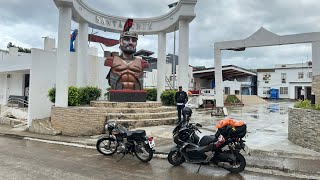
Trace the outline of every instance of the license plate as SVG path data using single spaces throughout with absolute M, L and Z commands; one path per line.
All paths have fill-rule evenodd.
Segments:
M 155 144 L 154 140 L 150 141 L 148 141 L 150 148 L 154 148 Z

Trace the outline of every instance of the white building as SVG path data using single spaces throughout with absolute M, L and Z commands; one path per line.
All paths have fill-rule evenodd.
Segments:
M 50 117 L 52 104 L 49 100 L 48 95 L 48 90 L 56 86 L 56 74 L 57 54 L 55 46 L 55 39 L 45 38 L 44 41 L 44 49 L 38 49 L 32 48 L 30 53 L 18 53 L 17 48 L 10 48 L 9 52 L 3 51 L 0 52 L 1 57 L 0 62 L 0 105 L 6 105 L 10 96 L 28 96 L 28 117 L 29 123 L 34 119 L 40 119 Z M 86 66 L 88 70 L 80 73 L 86 77 L 85 86 L 97 86 L 102 90 L 102 94 L 104 94 L 109 86 L 106 77 L 110 69 L 109 67 L 104 66 L 105 57 L 97 57 L 97 49 L 89 49 L 88 54 L 88 60 Z M 68 86 L 77 86 L 77 52 L 70 52 L 70 59 L 65 59 L 68 63 L 69 67 L 68 76 Z
M 152 71 L 145 71 L 144 74 L 144 88 L 156 88 L 157 86 L 157 69 L 152 69 Z M 173 75 L 171 69 L 172 71 L 172 64 L 170 63 L 166 63 L 165 66 L 165 89 L 174 89 L 173 86 Z M 182 88 L 185 90 L 194 90 L 194 85 L 193 81 L 194 81 L 192 74 L 192 69 L 193 69 L 190 65 L 187 70 L 188 72 L 188 80 L 189 84 L 188 88 L 184 87 Z M 179 75 L 178 71 L 176 74 L 175 82 L 177 85 L 177 80 Z M 179 88 L 176 85 L 175 89 Z M 177 64 L 177 70 L 179 67 L 178 66 Z
M 224 95 L 237 95 L 241 94 L 246 95 L 256 95 L 256 73 L 233 65 L 227 65 L 222 67 L 222 71 L 223 79 L 222 85 L 224 93 Z M 195 90 L 210 89 L 215 89 L 216 85 L 215 84 L 214 78 L 215 68 L 205 68 L 207 69 L 202 69 L 193 71 L 194 83 Z
M 307 62 L 306 63 L 286 64 L 276 65 L 275 68 L 265 69 L 257 69 L 258 79 L 258 96 L 265 98 L 270 98 L 270 89 L 277 89 L 279 94 L 279 98 L 295 99 L 299 99 L 303 94 L 304 98 L 311 99 L 312 72 L 312 62 Z
M 27 87 L 29 87 L 29 78 L 31 63 L 31 58 L 32 58 L 31 54 L 18 52 L 18 48 L 12 47 L 7 51 L 0 51 L 0 57 L 1 55 L 0 64 L 0 104 L 6 104 L 10 94 L 11 95 L 19 96 L 23 96 L 27 93 Z

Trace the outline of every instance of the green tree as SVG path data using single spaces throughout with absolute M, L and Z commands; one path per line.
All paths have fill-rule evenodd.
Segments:
M 15 45 L 11 42 L 10 41 L 7 45 L 8 50 L 10 47 L 17 47 L 18 48 L 18 52 L 31 53 L 31 49 L 25 48 L 18 46 Z

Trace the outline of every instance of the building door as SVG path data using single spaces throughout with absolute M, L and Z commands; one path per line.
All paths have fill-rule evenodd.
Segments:
M 296 86 L 295 89 L 295 99 L 301 99 L 301 93 L 302 87 L 300 86 Z
M 249 88 L 250 87 L 242 87 L 241 92 L 242 95 L 250 95 Z
M 25 74 L 24 77 L 24 94 L 22 95 L 26 96 L 26 100 L 28 101 L 29 93 L 29 86 L 30 78 L 30 74 Z
M 225 90 L 225 95 L 229 95 L 230 93 L 230 87 L 226 87 L 224 88 Z
M 305 87 L 306 99 L 311 100 L 311 87 L 306 87 L 308 86 Z

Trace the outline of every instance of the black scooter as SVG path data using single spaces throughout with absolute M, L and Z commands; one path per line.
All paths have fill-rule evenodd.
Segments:
M 202 164 L 212 164 L 217 165 L 226 169 L 232 173 L 240 173 L 245 169 L 246 165 L 246 160 L 240 152 L 242 149 L 249 153 L 247 147 L 242 139 L 246 133 L 246 126 L 244 132 L 238 135 L 232 135 L 224 137 L 226 141 L 218 147 L 219 148 L 214 147 L 216 142 L 221 134 L 221 132 L 217 131 L 216 135 L 204 136 L 200 139 L 196 132 L 202 133 L 197 127 L 202 127 L 199 123 L 195 124 L 189 123 L 192 111 L 188 106 L 183 109 L 183 113 L 185 120 L 185 125 L 182 121 L 177 125 L 173 131 L 173 139 L 176 144 L 176 146 L 172 148 L 168 155 L 168 160 L 171 165 L 178 166 L 186 161 L 190 163 L 200 164 L 199 171 Z

